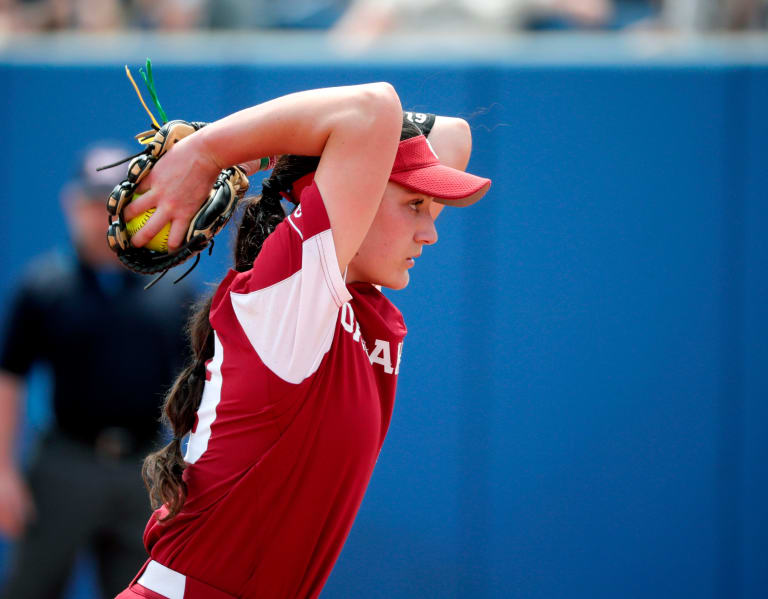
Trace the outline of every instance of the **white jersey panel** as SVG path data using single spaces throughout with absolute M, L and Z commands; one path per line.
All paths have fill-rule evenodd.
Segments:
M 195 463 L 206 451 L 211 434 L 211 427 L 216 417 L 216 410 L 221 398 L 222 381 L 221 368 L 223 361 L 223 348 L 214 330 L 214 341 L 215 347 L 214 356 L 207 368 L 210 373 L 210 380 L 205 381 L 201 402 L 197 412 L 198 421 L 196 429 L 190 436 L 184 460 L 190 464 Z
M 315 372 L 331 345 L 340 307 L 352 298 L 341 278 L 330 228 L 302 243 L 302 268 L 291 276 L 271 286 L 244 294 L 230 292 L 231 301 L 236 316 L 248 339 L 264 364 L 274 373 L 289 383 L 298 384 Z

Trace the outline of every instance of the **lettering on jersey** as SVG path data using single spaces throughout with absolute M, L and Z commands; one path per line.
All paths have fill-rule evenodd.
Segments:
M 390 374 L 399 374 L 403 343 L 398 343 L 396 363 L 393 369 L 392 360 L 392 353 L 390 341 L 376 339 L 374 349 L 369 353 L 365 341 L 362 337 L 359 322 L 355 319 L 353 309 L 348 302 L 343 304 L 340 317 L 342 328 L 348 333 L 353 334 L 353 341 L 361 343 L 363 349 L 367 355 L 371 364 L 377 364 L 383 367 L 385 373 Z
M 393 370 L 391 361 L 390 348 L 389 342 L 377 339 L 373 350 L 370 354 L 369 357 L 371 364 L 379 364 L 384 367 L 384 371 L 388 374 L 392 374 Z
M 361 333 L 359 324 L 354 317 L 354 313 L 349 303 L 347 302 L 342 306 L 341 321 L 342 327 L 348 332 L 353 334 L 353 339 L 356 343 L 361 340 Z M 362 344 L 365 349 L 365 343 L 363 339 Z

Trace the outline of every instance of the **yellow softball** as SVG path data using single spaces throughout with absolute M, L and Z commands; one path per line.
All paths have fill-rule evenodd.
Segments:
M 168 238 L 170 230 L 170 221 L 147 243 L 143 246 L 148 249 L 160 252 L 168 252 Z M 155 208 L 151 208 L 127 222 L 126 228 L 130 237 L 136 234 L 146 223 L 155 211 Z

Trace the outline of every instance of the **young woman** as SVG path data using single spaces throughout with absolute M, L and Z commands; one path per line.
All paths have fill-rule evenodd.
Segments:
M 128 219 L 152 206 L 158 208 L 150 221 L 132 240 L 142 246 L 169 220 L 172 224 L 169 247 L 175 247 L 219 171 L 229 164 L 246 164 L 262 156 L 282 155 L 259 197 L 247 203 L 236 241 L 235 267 L 190 320 L 192 358 L 166 399 L 165 412 L 175 440 L 145 461 L 144 474 L 154 503 L 160 506 L 147 524 L 144 541 L 151 558 L 119 598 L 219 599 L 224 598 L 286 599 L 318 596 L 341 550 L 361 502 L 389 424 L 406 329 L 401 314 L 375 286 L 401 289 L 409 283 L 409 271 L 425 246 L 438 240 L 433 221 L 442 204 L 469 205 L 486 193 L 491 181 L 464 173 L 472 143 L 466 122 L 437 116 L 428 139 L 403 116 L 398 96 L 389 84 L 379 83 L 296 93 L 235 113 L 182 140 L 159 162 L 141 186 L 146 192 L 125 212 Z M 297 207 L 285 218 L 281 197 Z M 181 456 L 180 441 L 189 433 L 186 455 Z

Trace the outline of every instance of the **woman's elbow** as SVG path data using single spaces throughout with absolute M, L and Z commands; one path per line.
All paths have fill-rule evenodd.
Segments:
M 472 146 L 472 136 L 469 124 L 463 118 L 438 116 L 429 138 L 441 162 L 451 167 L 463 170 L 467 167 L 470 158 Z
M 402 108 L 400 99 L 395 89 L 389 82 L 378 82 L 360 86 L 360 94 L 358 98 L 357 107 L 360 114 L 360 118 L 365 120 L 371 127 L 378 127 L 389 130 L 397 131 L 398 137 L 402 124 Z

